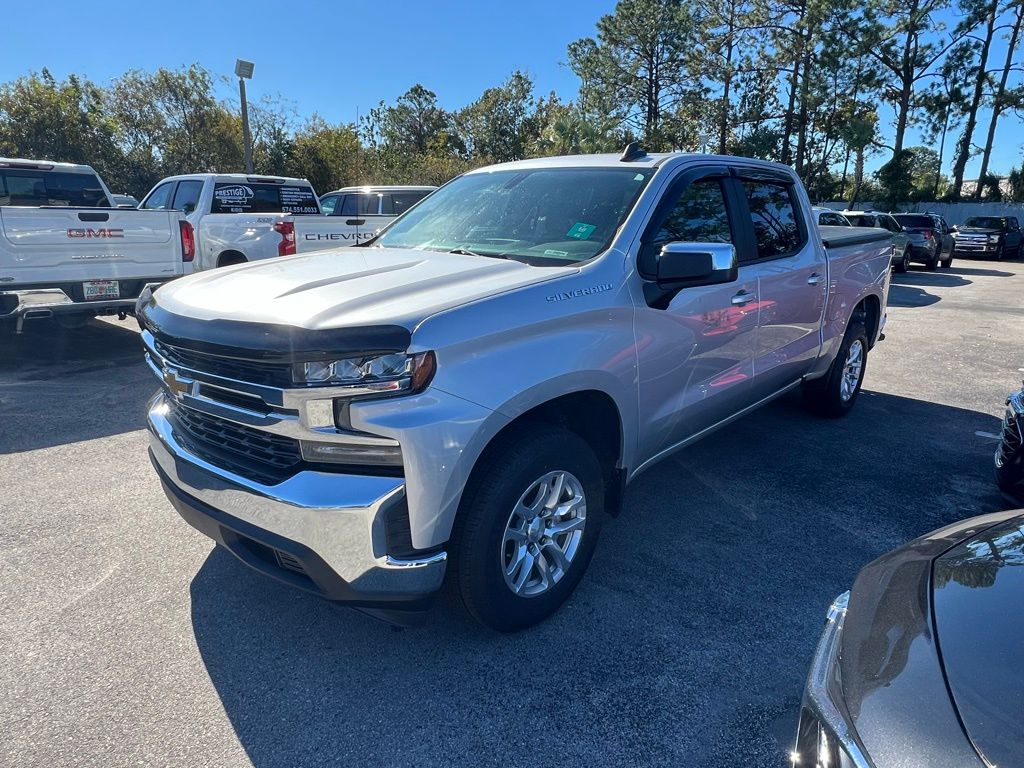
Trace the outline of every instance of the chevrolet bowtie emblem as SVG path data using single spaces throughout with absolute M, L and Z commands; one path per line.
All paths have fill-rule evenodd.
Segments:
M 163 381 L 171 393 L 176 397 L 189 393 L 191 389 L 191 381 L 186 379 L 179 378 L 176 371 L 172 370 L 164 370 L 163 375 Z

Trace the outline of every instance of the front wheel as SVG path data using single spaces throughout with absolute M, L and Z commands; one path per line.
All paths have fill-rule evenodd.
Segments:
M 463 497 L 454 542 L 453 579 L 466 608 L 478 620 L 497 631 L 512 632 L 532 626 L 554 613 L 571 595 L 587 567 L 595 549 L 604 512 L 604 484 L 600 465 L 591 447 L 572 431 L 542 423 L 525 423 L 482 456 Z
M 851 410 L 860 392 L 866 370 L 866 362 L 868 350 L 868 341 L 865 326 L 859 322 L 853 320 L 847 330 L 836 358 L 832 363 L 827 374 L 821 378 L 809 381 L 804 384 L 804 402 L 810 410 L 820 415 L 834 418 L 842 416 Z

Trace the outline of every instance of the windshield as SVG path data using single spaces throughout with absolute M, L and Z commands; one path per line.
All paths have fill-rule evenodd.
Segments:
M 998 217 L 970 217 L 963 226 L 972 227 L 998 229 L 1004 229 L 1006 226 L 1006 219 Z
M 614 168 L 512 170 L 467 174 L 436 191 L 388 228 L 372 243 L 372 247 L 425 249 L 443 251 L 467 251 L 477 255 L 511 258 L 540 266 L 587 261 L 605 249 L 653 173 L 654 169 Z
M 935 222 L 931 217 L 924 215 L 897 215 L 896 218 L 901 225 L 905 227 L 931 229 L 935 227 Z

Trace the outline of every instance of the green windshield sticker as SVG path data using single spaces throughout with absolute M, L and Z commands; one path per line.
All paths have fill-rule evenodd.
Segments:
M 568 252 L 559 250 L 549 249 L 545 249 L 543 253 L 545 256 L 566 257 L 570 255 Z
M 596 225 L 579 222 L 576 222 L 569 230 L 566 235 L 566 237 L 580 240 L 585 240 L 589 238 L 596 229 Z

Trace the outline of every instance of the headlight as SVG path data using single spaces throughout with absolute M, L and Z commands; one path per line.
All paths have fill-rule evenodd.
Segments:
M 374 356 L 367 356 L 301 363 L 293 366 L 293 382 L 301 386 L 326 386 L 352 388 L 351 396 L 396 393 L 409 393 L 421 391 L 428 385 L 436 369 L 436 361 L 433 351 L 414 354 L 398 353 Z
M 1001 235 L 996 234 L 994 235 L 989 235 L 988 238 L 989 243 L 997 243 L 1001 240 Z

